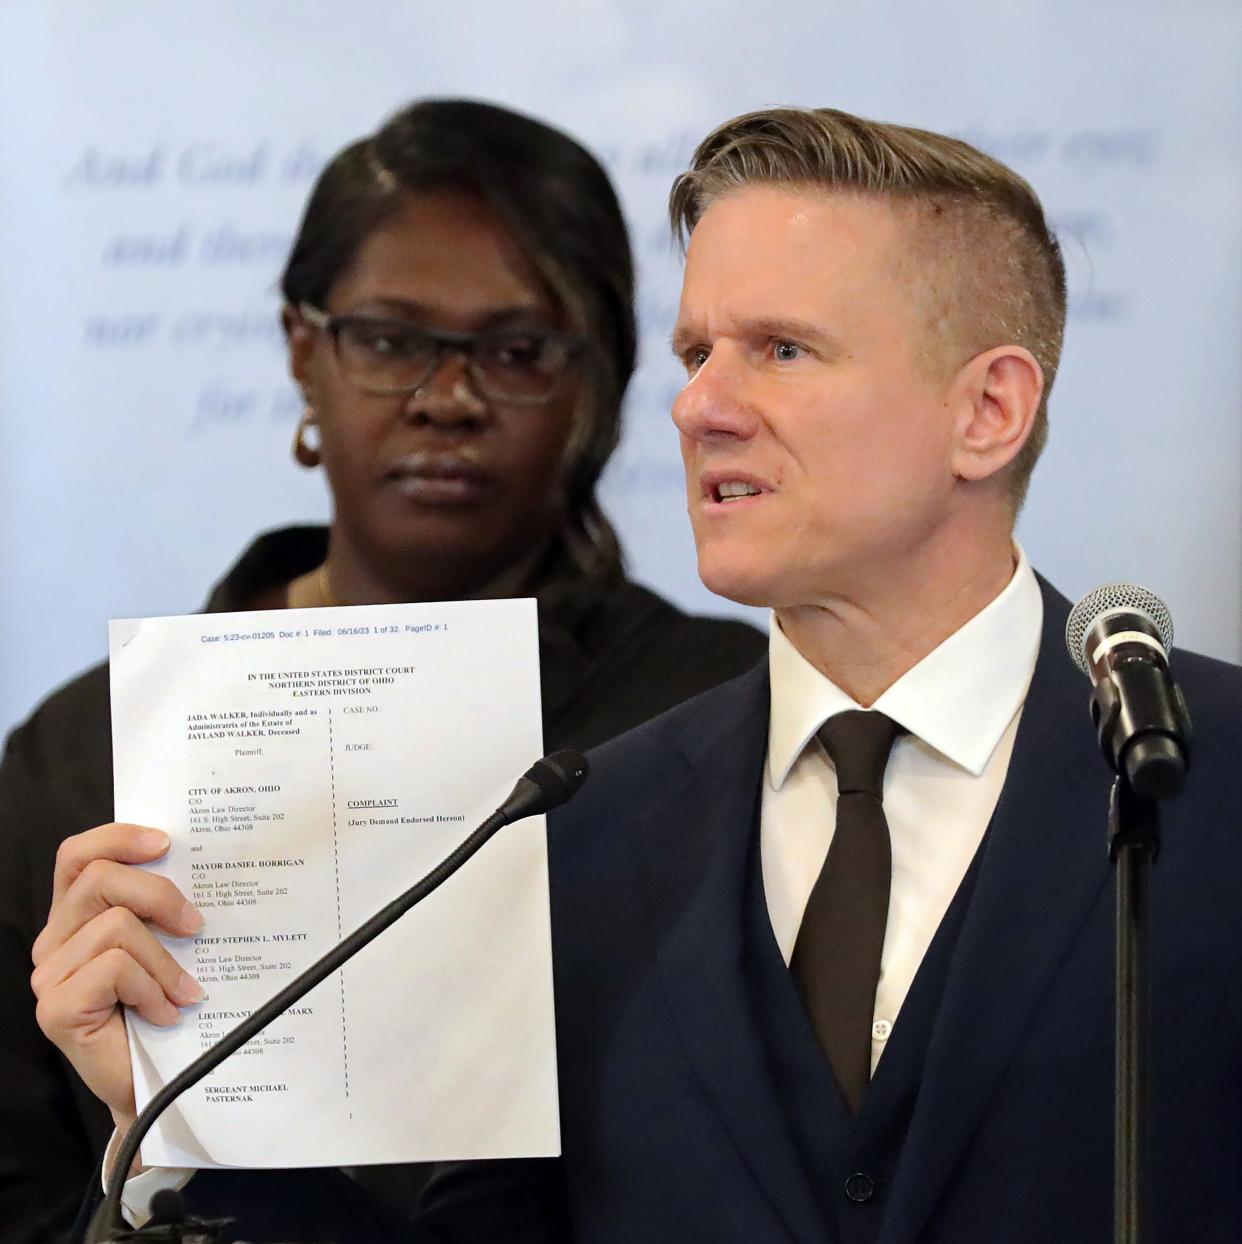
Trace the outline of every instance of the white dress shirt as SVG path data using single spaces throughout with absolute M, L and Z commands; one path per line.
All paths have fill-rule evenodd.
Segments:
M 1017 566 L 1009 583 L 994 600 L 893 684 L 873 705 L 909 731 L 895 742 L 884 780 L 884 807 L 893 845 L 890 904 L 872 1027 L 873 1072 L 925 953 L 982 840 L 1003 786 L 1040 642 L 1043 609 L 1040 589 L 1023 551 L 1016 546 Z M 769 743 L 761 813 L 762 874 L 769 916 L 782 955 L 789 963 L 802 917 L 833 836 L 837 797 L 836 774 L 815 733 L 830 716 L 861 707 L 801 656 L 773 618 L 770 636 L 771 701 Z

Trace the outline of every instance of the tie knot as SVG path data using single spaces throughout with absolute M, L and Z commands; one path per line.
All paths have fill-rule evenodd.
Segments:
M 893 743 L 903 728 L 881 712 L 851 710 L 833 716 L 821 726 L 817 734 L 836 769 L 839 795 L 854 793 L 867 793 L 881 799 L 884 774 Z

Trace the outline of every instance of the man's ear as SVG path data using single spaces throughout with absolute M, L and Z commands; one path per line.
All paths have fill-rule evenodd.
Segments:
M 313 404 L 313 380 L 311 363 L 314 345 L 314 330 L 306 324 L 296 310 L 286 304 L 281 311 L 281 325 L 286 340 L 289 371 L 294 381 L 309 404 Z
M 953 401 L 960 411 L 952 466 L 955 475 L 962 480 L 977 481 L 993 477 L 1011 463 L 1028 439 L 1038 411 L 1044 385 L 1042 369 L 1030 351 L 1015 345 L 1004 345 L 980 353 L 963 365 L 953 383 Z

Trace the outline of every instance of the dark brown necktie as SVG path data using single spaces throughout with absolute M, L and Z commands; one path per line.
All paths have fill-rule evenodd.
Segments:
M 852 710 L 830 718 L 817 733 L 837 772 L 838 794 L 835 834 L 805 911 L 790 964 L 813 1027 L 852 1113 L 857 1115 L 870 1075 L 873 1013 L 888 911 L 891 876 L 890 836 L 882 804 L 883 778 L 891 747 L 901 728 L 882 713 Z

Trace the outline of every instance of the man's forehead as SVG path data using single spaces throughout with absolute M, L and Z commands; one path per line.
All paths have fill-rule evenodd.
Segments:
M 848 243 L 868 241 L 881 246 L 892 240 L 901 226 L 894 204 L 886 198 L 852 189 L 800 183 L 752 182 L 726 191 L 709 202 L 690 236 L 687 256 L 719 240 L 742 234 L 752 247 L 779 244 L 795 247 L 838 249 Z
M 813 318 L 825 302 L 851 298 L 892 282 L 897 251 L 897 223 L 890 207 L 878 198 L 811 187 L 757 184 L 731 191 L 710 203 L 690 236 L 679 316 L 679 332 L 704 316 L 718 317 L 736 310 L 749 319 Z

